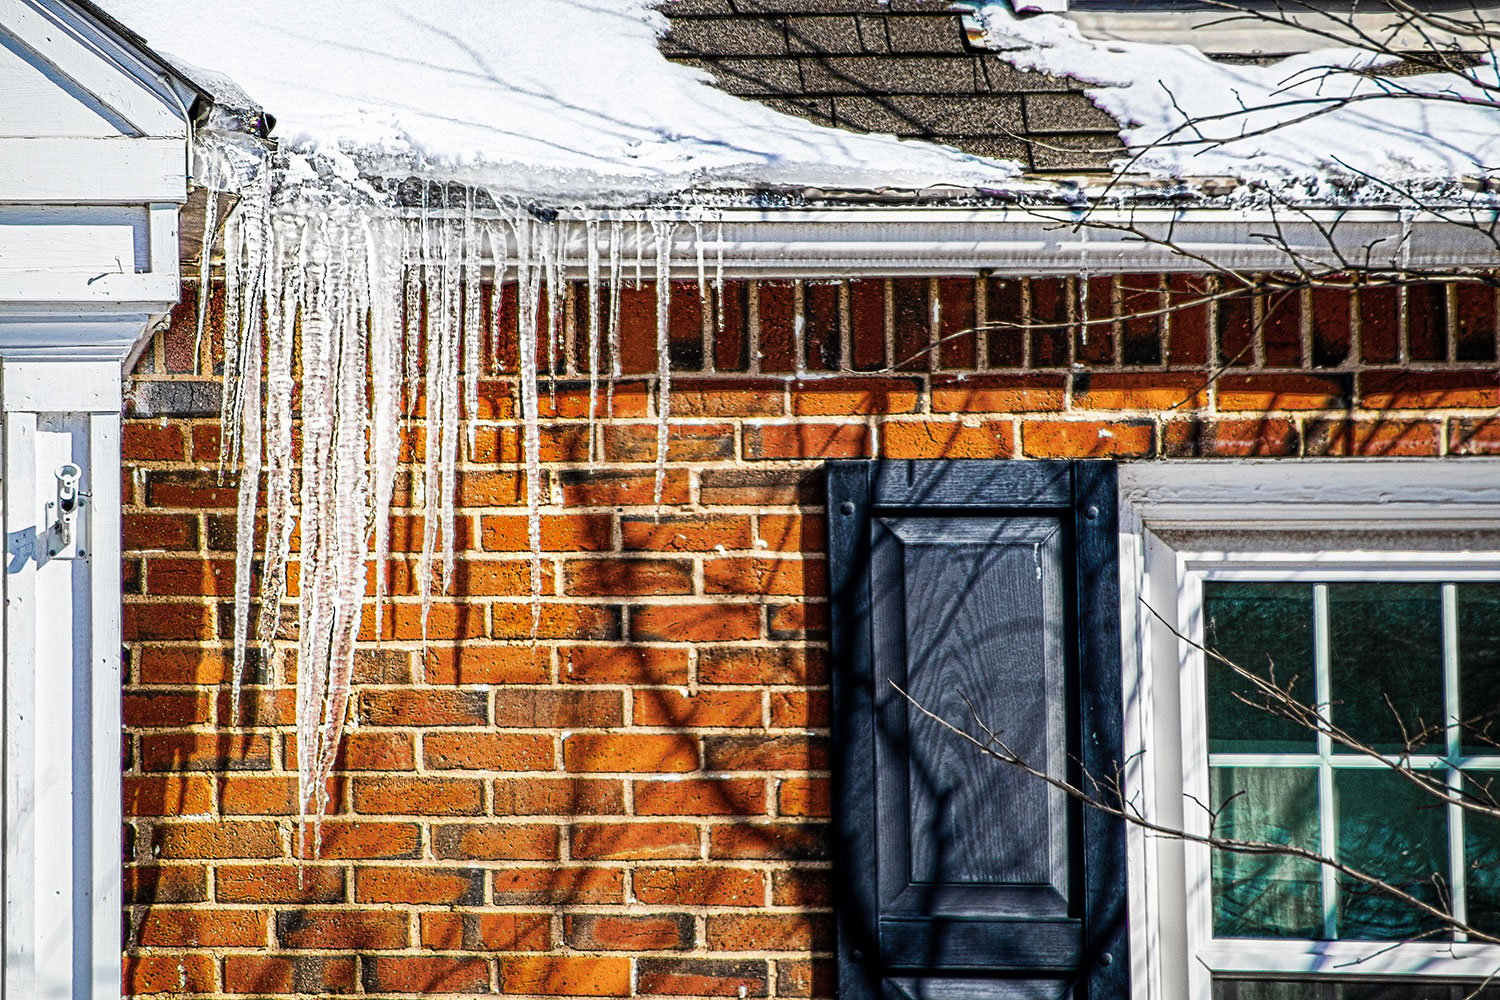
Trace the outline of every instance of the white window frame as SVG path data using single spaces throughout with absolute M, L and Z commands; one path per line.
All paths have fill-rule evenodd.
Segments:
M 1175 829 L 1206 827 L 1206 816 L 1188 795 L 1207 801 L 1207 751 L 1201 711 L 1183 711 L 1183 706 L 1202 705 L 1203 654 L 1173 634 L 1198 635 L 1203 580 L 1219 578 L 1274 580 L 1500 580 L 1500 461 L 1464 459 L 1346 460 L 1140 463 L 1121 467 L 1120 564 L 1123 610 L 1126 794 L 1146 819 Z M 1500 947 L 1480 944 L 1218 940 L 1210 938 L 1209 849 L 1127 826 L 1133 995 L 1136 1000 L 1209 1000 L 1212 972 L 1483 979 L 1500 969 Z M 1423 550 L 1420 536 L 1475 530 L 1493 534 L 1481 550 Z M 1373 531 L 1415 533 L 1411 547 L 1361 546 Z M 1318 548 L 1290 541 L 1309 531 L 1317 533 Z

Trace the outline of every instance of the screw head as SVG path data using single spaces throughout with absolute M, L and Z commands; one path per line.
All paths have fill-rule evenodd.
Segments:
M 1096 505 L 1089 505 L 1085 511 L 1086 518 L 1093 521 L 1099 517 L 1100 511 Z
M 1112 953 L 1106 952 L 1101 954 L 1100 959 L 1100 964 L 1103 966 L 1107 966 L 1111 965 L 1113 961 L 1113 957 Z
M 846 516 L 854 515 L 856 509 L 855 504 L 851 501 L 846 501 L 841 504 L 840 509 L 841 513 Z

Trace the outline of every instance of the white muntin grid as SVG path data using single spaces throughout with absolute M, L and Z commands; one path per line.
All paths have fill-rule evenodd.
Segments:
M 1285 565 L 1274 568 L 1192 565 L 1188 556 L 1181 581 L 1178 622 L 1183 634 L 1190 638 L 1183 661 L 1183 712 L 1184 782 L 1189 804 L 1183 819 L 1190 833 L 1208 834 L 1208 814 L 1193 803 L 1210 803 L 1210 769 L 1220 767 L 1279 767 L 1318 770 L 1319 853 L 1337 859 L 1338 818 L 1333 776 L 1337 771 L 1387 769 L 1390 762 L 1443 774 L 1450 792 L 1458 792 L 1465 772 L 1493 771 L 1500 777 L 1500 755 L 1464 755 L 1458 723 L 1461 717 L 1457 586 L 1467 582 L 1500 582 L 1496 569 L 1457 565 L 1403 569 L 1386 566 Z M 1314 702 L 1326 714 L 1338 693 L 1331 690 L 1328 590 L 1330 583 L 1428 583 L 1440 586 L 1443 689 L 1446 742 L 1442 753 L 1391 755 L 1383 760 L 1356 753 L 1335 753 L 1332 737 L 1319 732 L 1314 753 L 1209 753 L 1207 736 L 1206 657 L 1198 647 L 1205 641 L 1204 583 L 1217 582 L 1310 583 L 1313 602 Z M 1453 976 L 1494 974 L 1500 967 L 1500 946 L 1466 943 L 1462 935 L 1405 942 L 1335 939 L 1338 895 L 1336 871 L 1320 865 L 1323 940 L 1218 938 L 1213 935 L 1211 855 L 1206 845 L 1188 844 L 1188 934 L 1207 971 L 1237 973 L 1394 973 Z M 1464 810 L 1451 800 L 1447 806 L 1449 870 L 1446 874 L 1454 916 L 1466 921 Z

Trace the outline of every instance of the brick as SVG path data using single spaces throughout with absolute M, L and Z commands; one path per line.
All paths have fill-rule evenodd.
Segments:
M 1491 455 L 1500 454 L 1500 421 L 1493 418 L 1453 418 L 1448 421 L 1448 446 L 1451 453 L 1458 455 Z
M 869 428 L 862 424 L 747 424 L 742 428 L 744 457 L 748 460 L 859 458 L 869 455 Z
M 501 816 L 563 816 L 624 814 L 623 781 L 611 779 L 525 777 L 496 779 L 492 784 L 493 812 Z
M 201 775 L 169 774 L 158 776 L 144 776 L 128 775 L 124 776 L 124 812 L 126 816 L 181 816 L 206 815 L 212 810 L 214 803 L 214 787 L 211 778 Z
M 176 424 L 166 424 L 154 422 L 126 421 L 121 429 L 121 448 L 123 460 L 127 462 L 181 462 L 186 454 L 183 428 Z
M 439 904 L 461 906 L 474 906 L 483 903 L 486 873 L 479 869 L 398 867 L 383 868 L 359 867 L 354 872 L 355 900 L 361 903 Z
M 533 628 L 532 605 L 529 601 L 524 603 L 497 602 L 492 607 L 492 638 L 519 640 L 547 639 L 614 640 L 621 635 L 620 612 L 616 607 L 597 605 L 547 603 L 542 606 L 540 620 Z
M 421 915 L 421 945 L 431 950 L 493 951 L 510 952 L 521 951 L 546 951 L 552 946 L 550 915 L 543 913 L 474 913 L 426 912 Z
M 639 607 L 633 610 L 631 618 L 631 637 L 639 641 L 715 642 L 757 639 L 760 635 L 760 611 L 756 606 L 719 603 L 704 605 L 660 605 Z
M 719 647 L 700 651 L 698 672 L 700 681 L 711 684 L 798 685 L 823 682 L 827 675 L 826 655 L 820 650 L 797 647 L 762 646 L 758 647 Z
M 643 595 L 685 595 L 694 592 L 692 563 L 685 560 L 640 559 L 613 559 L 605 560 L 569 560 L 565 565 L 565 593 L 577 596 Z
M 196 954 L 125 956 L 123 968 L 122 991 L 126 996 L 189 993 L 213 993 L 216 987 L 216 962 L 210 955 Z
M 832 947 L 832 922 L 830 918 L 798 914 L 724 914 L 707 917 L 707 939 L 710 950 L 790 952 L 824 951 Z
M 358 909 L 342 906 L 337 908 L 284 910 L 276 914 L 276 939 L 282 947 L 294 949 L 399 949 L 409 945 L 408 917 L 405 913 L 390 910 Z
M 668 429 L 666 454 L 668 462 L 684 462 L 703 463 L 734 460 L 734 428 L 732 424 L 678 422 L 675 412 Z M 603 429 L 604 457 L 611 462 L 656 462 L 658 446 L 658 425 L 654 423 L 612 424 Z
M 301 842 L 300 858 L 323 860 L 358 859 L 408 859 L 418 856 L 419 838 L 418 826 L 411 823 L 380 821 L 347 822 L 325 819 L 321 827 L 321 846 L 310 837 Z
M 1395 287 L 1360 287 L 1355 295 L 1360 334 L 1360 360 L 1366 363 L 1390 363 L 1396 361 L 1399 353 L 1400 293 Z
M 778 814 L 785 816 L 808 817 L 827 817 L 831 815 L 831 788 L 827 778 L 786 778 L 778 782 L 776 797 Z
M 1102 422 L 1098 421 L 1025 421 L 1022 426 L 1022 442 L 1025 455 L 1039 458 L 1144 457 L 1151 454 L 1154 449 L 1154 428 L 1149 422 L 1141 421 Z
M 471 958 L 374 956 L 363 959 L 363 986 L 367 993 L 431 994 L 469 993 L 490 993 L 490 966 L 486 960 Z
M 471 641 L 454 647 L 430 648 L 425 653 L 424 676 L 427 683 L 460 685 L 479 684 L 534 684 L 548 682 L 551 674 L 550 654 L 544 646 L 499 646 L 478 644 Z
M 510 472 L 468 471 L 459 473 L 455 501 L 459 507 L 494 507 L 515 506 L 525 503 L 525 492 L 524 479 L 520 474 Z
M 1332 367 L 1344 363 L 1349 357 L 1352 344 L 1351 317 L 1352 293 L 1345 288 L 1325 287 L 1313 288 L 1311 298 L 1311 325 L 1313 356 L 1308 362 L 1315 367 Z
M 773 872 L 772 900 L 775 905 L 808 909 L 821 909 L 833 906 L 833 887 L 829 872 L 823 870 L 787 869 Z
M 820 515 L 799 515 L 761 514 L 758 519 L 757 546 L 772 551 L 782 551 L 821 554 L 827 551 L 826 519 Z
M 719 547 L 732 550 L 749 549 L 752 544 L 751 518 L 747 515 L 722 515 L 715 517 L 692 516 L 672 517 L 623 517 L 621 524 L 624 549 L 643 550 L 697 552 L 712 551 Z
M 232 660 L 217 651 L 211 650 L 144 647 L 139 649 L 137 657 L 137 681 L 143 684 L 217 684 L 229 679 L 232 672 Z
M 361 720 L 367 725 L 401 727 L 482 726 L 489 722 L 487 693 L 480 691 L 451 691 L 420 688 L 374 688 L 359 692 Z
M 137 552 L 195 550 L 198 546 L 198 519 L 196 515 L 185 514 L 128 513 L 122 518 L 122 531 L 125 550 Z
M 690 915 L 682 912 L 644 915 L 572 914 L 564 916 L 564 937 L 569 947 L 583 951 L 648 951 L 689 949 L 694 945 L 694 922 Z
M 772 728 L 813 728 L 826 729 L 830 725 L 831 709 L 827 691 L 777 691 L 770 695 L 770 724 Z
M 396 771 L 409 770 L 414 767 L 415 755 L 413 733 L 371 730 L 346 732 L 340 746 L 334 765 L 340 770 L 359 771 Z M 282 758 L 289 761 L 295 760 L 297 755 L 297 740 L 295 735 L 287 735 Z
M 975 280 L 970 278 L 942 278 L 937 281 L 938 293 L 936 303 L 937 308 L 938 368 L 951 369 L 973 368 L 977 360 L 977 296 Z
M 700 503 L 709 506 L 766 506 L 821 503 L 821 482 L 813 472 L 805 470 L 792 471 L 749 469 L 713 469 L 700 472 Z
M 278 825 L 272 822 L 252 821 L 215 821 L 211 822 L 175 822 L 158 824 L 153 830 L 152 849 L 154 856 L 162 859 L 269 858 L 281 856 L 283 852 Z
M 853 378 L 807 380 L 792 383 L 792 412 L 799 416 L 841 416 L 905 414 L 916 412 L 921 402 L 921 383 L 918 379 L 898 378 L 857 377 Z
M 1418 456 L 1438 454 L 1440 441 L 1440 424 L 1427 421 L 1383 419 L 1377 420 L 1309 420 L 1304 427 L 1305 452 L 1309 455 Z
M 495 822 L 470 824 L 443 824 L 433 826 L 431 834 L 434 856 L 445 859 L 470 860 L 550 860 L 559 857 L 559 828 L 552 824 L 521 824 Z
M 698 751 L 696 741 L 688 735 L 629 733 L 613 734 L 591 733 L 569 733 L 563 741 L 563 759 L 565 770 L 579 772 L 683 772 L 696 770 L 698 766 Z
M 498 727 L 533 728 L 613 727 L 623 724 L 623 707 L 620 693 L 610 691 L 536 689 L 496 691 L 493 723 Z
M 1084 373 L 1074 374 L 1074 406 L 1081 409 L 1120 410 L 1188 410 L 1200 408 L 1205 404 L 1210 382 L 1206 376 L 1196 373 Z
M 483 785 L 480 781 L 413 776 L 408 778 L 381 777 L 377 778 L 357 778 L 353 780 L 351 800 L 354 810 L 364 814 L 429 816 L 438 815 L 475 815 L 483 811 Z
M 146 580 L 146 593 L 169 596 L 232 596 L 234 591 L 235 571 L 233 562 L 229 560 L 209 560 L 193 558 L 173 559 L 157 557 L 147 561 Z
M 1297 455 L 1300 448 L 1300 437 L 1296 424 L 1286 419 L 1266 417 L 1258 419 L 1208 421 L 1190 418 L 1167 421 L 1163 430 L 1163 447 L 1165 456 L 1175 458 L 1272 456 Z
M 434 603 L 424 628 L 420 605 L 399 602 L 391 604 L 385 611 L 380 631 L 377 636 L 372 606 L 364 609 L 364 624 L 357 638 L 366 642 L 378 639 L 408 642 L 448 642 L 481 638 L 485 633 L 484 606 L 478 603 L 459 605 Z
M 146 734 L 141 739 L 141 767 L 148 771 L 227 771 L 268 770 L 271 766 L 271 745 L 269 737 L 259 735 L 198 732 Z
M 719 736 L 704 736 L 704 768 L 713 771 L 775 771 L 821 769 L 827 768 L 827 742 L 822 738 L 803 735 L 749 735 Z
M 731 379 L 673 380 L 670 396 L 671 412 L 675 415 L 698 417 L 730 417 L 779 416 L 785 413 L 785 397 L 786 383 L 779 379 Z
M 122 622 L 122 637 L 127 644 L 158 640 L 199 640 L 214 636 L 214 620 L 211 606 L 201 603 L 156 600 L 149 603 L 126 602 L 123 607 Z
M 210 508 L 232 510 L 237 506 L 238 487 L 229 479 L 221 480 L 216 474 L 208 471 L 154 470 L 146 474 L 146 504 L 152 508 L 199 510 Z
M 224 975 L 226 992 L 233 994 L 255 994 L 264 995 L 273 993 L 311 995 L 323 995 L 352 993 L 356 985 L 355 960 L 350 957 L 302 956 L 232 955 L 225 958 Z
M 688 665 L 687 651 L 680 648 L 661 648 L 633 645 L 629 646 L 574 646 L 561 651 L 561 675 L 563 680 L 584 684 L 654 684 L 681 685 L 687 683 Z
M 237 775 L 220 778 L 218 783 L 220 810 L 226 815 L 286 816 L 298 812 L 297 778 L 289 776 L 253 776 Z M 330 801 L 337 803 L 342 801 L 341 782 L 329 782 Z
M 730 727 L 757 727 L 763 724 L 762 694 L 754 691 L 700 691 L 685 693 L 679 690 L 643 689 L 633 692 L 633 724 L 639 726 L 656 726 L 678 728 Z
M 649 905 L 688 906 L 759 906 L 763 904 L 766 890 L 764 872 L 748 869 L 693 864 L 679 867 L 638 867 L 633 870 L 632 877 L 635 899 Z
M 655 475 L 650 473 L 624 472 L 604 470 L 569 470 L 559 473 L 563 504 L 571 509 L 599 506 L 655 506 Z M 679 470 L 669 470 L 663 482 L 661 502 L 668 505 L 679 505 L 687 503 L 689 498 L 689 487 L 687 473 Z
M 1416 371 L 1368 371 L 1359 376 L 1360 405 L 1367 409 L 1393 409 L 1494 408 L 1500 405 L 1500 373 L 1491 370 L 1426 372 Z
M 613 516 L 605 514 L 582 514 L 567 513 L 543 515 L 540 535 L 543 551 L 607 551 L 613 547 Z M 480 519 L 481 544 L 486 551 L 530 552 L 528 518 L 521 515 L 486 515 Z
M 826 641 L 828 629 L 827 605 L 823 603 L 814 603 L 810 600 L 788 604 L 771 604 L 767 606 L 767 637 L 774 640 L 795 640 Z
M 1348 376 L 1300 374 L 1231 374 L 1222 375 L 1217 382 L 1217 406 L 1220 410 L 1247 411 L 1342 409 L 1350 405 L 1352 390 Z
M 136 945 L 147 947 L 263 947 L 267 944 L 268 924 L 266 912 L 240 910 L 198 910 L 155 907 L 146 912 L 134 929 Z
M 502 960 L 500 976 L 502 991 L 506 993 L 557 996 L 629 996 L 631 987 L 631 960 L 624 957 L 512 957 Z
M 789 997 L 806 997 L 833 998 L 837 992 L 837 976 L 834 964 L 831 960 L 821 959 L 778 960 L 772 963 L 776 971 L 778 995 Z
M 642 958 L 637 961 L 637 995 L 671 995 L 749 997 L 763 997 L 768 995 L 768 969 L 766 961 L 754 959 L 738 960 L 721 960 L 701 958 Z
M 571 831 L 571 856 L 576 859 L 590 860 L 688 859 L 700 857 L 699 827 L 686 823 L 585 823 L 575 824 Z
M 973 426 L 955 421 L 936 421 L 908 422 L 885 423 L 880 430 L 880 453 L 882 457 L 892 459 L 964 458 L 973 459 L 1001 459 L 1013 457 L 1015 424 L 1009 421 L 986 421 Z
M 766 793 L 762 779 L 739 778 L 735 779 L 703 779 L 668 781 L 638 781 L 634 783 L 635 812 L 641 816 L 762 815 L 766 810 Z
M 245 903 L 336 903 L 345 901 L 344 871 L 340 868 L 317 865 L 219 865 L 214 871 L 215 897 L 218 902 Z
M 145 905 L 204 902 L 208 899 L 208 868 L 199 866 L 175 864 L 168 866 L 145 866 L 127 865 L 124 871 L 124 899 L 128 904 Z
M 544 868 L 516 868 L 495 872 L 492 890 L 494 904 L 499 905 L 557 905 L 618 903 L 624 900 L 624 880 L 622 868 L 557 867 L 550 865 Z
M 709 856 L 714 859 L 787 861 L 826 860 L 829 855 L 829 834 L 825 826 L 817 824 L 781 823 L 747 823 L 743 824 L 716 824 L 710 828 Z

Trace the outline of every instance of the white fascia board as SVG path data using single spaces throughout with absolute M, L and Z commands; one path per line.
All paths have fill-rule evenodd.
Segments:
M 181 101 L 172 89 L 164 72 L 150 64 L 138 53 L 86 18 L 63 0 L 0 0 L 0 24 L 25 46 L 107 106 L 146 137 L 187 138 L 189 123 Z
M 20 315 L 0 315 L 0 358 L 46 361 L 94 361 L 109 362 L 117 365 L 137 351 L 142 340 L 148 336 L 157 318 L 170 312 L 176 301 L 141 305 L 137 312 L 109 311 L 95 314 L 67 313 Z
M 697 209 L 650 214 L 701 224 L 705 255 L 712 262 L 722 255 L 726 275 L 741 277 L 816 277 L 866 275 L 937 275 L 976 271 L 1022 276 L 1068 275 L 1087 270 L 1103 273 L 1211 272 L 1224 269 L 1250 273 L 1297 269 L 1418 269 L 1493 268 L 1500 260 L 1500 249 L 1483 231 L 1500 213 L 1463 210 L 1445 218 L 1434 214 L 1381 209 L 1236 210 L 1201 208 L 1097 209 L 1084 215 L 1061 208 L 874 208 L 862 207 L 798 210 Z M 674 249 L 675 266 L 684 276 L 696 270 L 693 227 L 680 226 Z M 579 254 L 571 259 L 582 260 L 582 225 L 573 236 Z M 626 226 L 627 255 L 632 253 L 633 227 Z
M 152 138 L 0 137 L 0 177 L 4 177 L 3 200 L 17 203 L 104 204 L 185 203 L 187 196 L 187 144 L 185 138 Z

